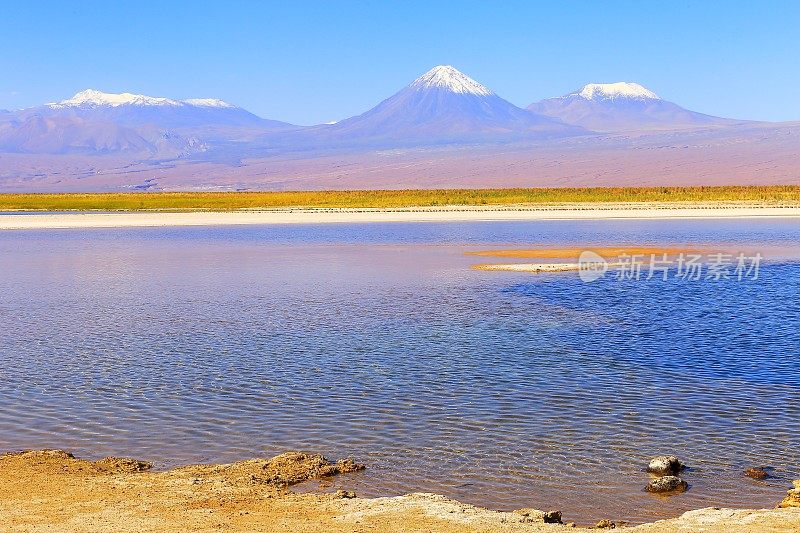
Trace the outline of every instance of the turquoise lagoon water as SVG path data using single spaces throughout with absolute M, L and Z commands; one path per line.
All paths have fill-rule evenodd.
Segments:
M 160 468 L 192 462 L 230 461 L 298 449 L 323 453 L 332 458 L 351 456 L 369 467 L 363 474 L 343 476 L 333 484 L 369 497 L 427 490 L 497 509 L 528 507 L 563 510 L 565 519 L 586 523 L 608 518 L 643 522 L 703 506 L 772 507 L 800 474 L 800 220 L 593 221 L 389 224 L 4 232 L 0 238 L 0 451 L 55 446 L 92 459 L 114 453 L 155 461 Z M 472 270 L 469 266 L 485 260 L 464 253 L 491 248 L 673 243 L 763 250 L 765 258 L 756 281 L 602 280 L 583 284 L 575 273 L 540 275 Z M 691 468 L 683 475 L 692 487 L 684 494 L 665 499 L 643 492 L 647 459 L 660 453 L 678 454 Z M 770 466 L 772 478 L 758 482 L 741 475 L 748 466 Z

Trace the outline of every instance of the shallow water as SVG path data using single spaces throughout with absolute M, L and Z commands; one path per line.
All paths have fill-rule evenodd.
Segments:
M 88 457 L 127 455 L 155 461 L 162 467 L 190 462 L 235 460 L 300 448 L 333 457 L 351 456 L 368 465 L 366 473 L 341 477 L 336 483 L 366 497 L 429 490 L 497 509 L 531 507 L 563 510 L 565 519 L 586 523 L 605 518 L 644 521 L 703 506 L 772 507 L 800 475 L 800 262 L 800 220 L 566 221 L 399 224 L 0 232 L 0 450 L 58 446 Z M 544 274 L 475 271 L 469 266 L 483 261 L 464 253 L 487 248 L 616 244 L 676 244 L 765 251 L 758 281 L 601 280 L 583 284 L 575 273 Z M 677 454 L 689 464 L 687 493 L 666 499 L 644 493 L 648 457 L 664 453 Z M 772 466 L 772 479 L 757 482 L 741 475 L 748 466 Z

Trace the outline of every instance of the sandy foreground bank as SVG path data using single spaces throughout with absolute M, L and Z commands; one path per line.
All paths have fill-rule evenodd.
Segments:
M 553 517 L 532 509 L 509 512 L 490 511 L 431 494 L 413 494 L 387 498 L 363 499 L 343 491 L 336 494 L 294 494 L 287 487 L 308 479 L 328 476 L 360 469 L 360 465 L 348 460 L 332 463 L 318 455 L 290 452 L 271 459 L 258 459 L 225 465 L 200 465 L 183 467 L 164 472 L 149 472 L 150 464 L 130 459 L 109 458 L 94 462 L 77 459 L 64 451 L 29 451 L 0 456 L 0 530 L 4 532 L 189 532 L 355 532 L 487 532 L 491 531 L 532 532 L 583 531 L 564 524 L 545 523 Z M 679 531 L 733 532 L 800 531 L 800 508 L 763 510 L 703 509 L 686 513 L 678 518 L 633 527 L 629 531 L 657 533 Z
M 458 207 L 383 209 L 279 209 L 217 212 L 119 212 L 109 213 L 91 212 L 24 214 L 0 214 L 0 229 L 60 229 L 142 227 L 296 224 L 398 222 L 513 221 L 538 220 L 648 219 L 800 217 L 800 206 L 794 205 L 775 206 L 754 203 L 654 204 L 649 203 L 629 204 L 606 204 L 569 204 L 548 206 Z

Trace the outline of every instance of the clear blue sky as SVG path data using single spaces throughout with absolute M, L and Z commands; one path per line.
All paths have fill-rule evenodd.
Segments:
M 336 120 L 365 111 L 437 64 L 451 64 L 521 107 L 540 99 L 570 92 L 589 82 L 636 81 L 687 108 L 721 116 L 770 120 L 800 120 L 800 1 L 572 1 L 472 2 L 468 1 L 262 2 L 182 2 L 169 0 L 125 2 L 41 2 L 0 0 L 0 108 L 15 109 L 66 98 L 85 88 L 179 98 L 220 97 L 265 117 L 306 124 Z

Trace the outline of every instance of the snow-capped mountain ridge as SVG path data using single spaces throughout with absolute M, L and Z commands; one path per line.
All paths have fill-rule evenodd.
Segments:
M 77 93 L 71 98 L 55 103 L 46 104 L 52 108 L 66 107 L 89 106 L 106 106 L 115 107 L 125 105 L 154 106 L 163 105 L 179 106 L 181 102 L 167 98 L 152 97 L 144 95 L 128 93 L 107 93 L 92 89 L 87 89 Z
M 79 154 L 134 153 L 149 157 L 182 157 L 203 152 L 216 143 L 233 141 L 244 142 L 273 131 L 297 129 L 294 125 L 260 118 L 246 110 L 218 99 L 193 99 L 181 100 L 128 93 L 117 94 L 88 89 L 59 102 L 18 110 L 13 113 L 0 114 L 0 152 L 21 153 Z
M 612 100 L 620 98 L 637 99 L 645 99 L 662 100 L 659 96 L 648 89 L 637 83 L 629 82 L 617 82 L 613 83 L 591 83 L 586 85 L 579 91 L 566 96 L 579 96 L 588 100 L 605 99 L 610 99 Z
M 495 94 L 484 86 L 451 66 L 447 65 L 441 65 L 433 68 L 412 82 L 409 86 L 415 89 L 420 90 L 436 88 L 444 89 L 457 94 L 470 94 L 480 96 L 487 96 Z
M 218 99 L 195 99 L 177 100 L 161 97 L 153 97 L 139 94 L 127 93 L 107 93 L 92 89 L 87 89 L 77 93 L 71 98 L 55 103 L 45 104 L 49 107 L 55 109 L 62 108 L 87 106 L 100 107 L 116 107 L 128 105 L 137 106 L 171 106 L 175 107 L 187 105 L 199 107 L 234 108 L 233 105 Z

